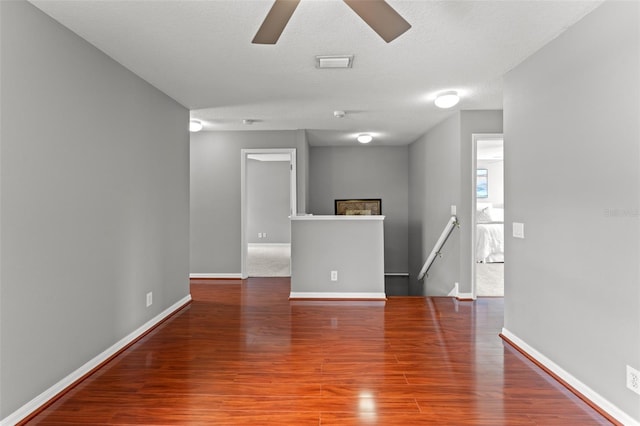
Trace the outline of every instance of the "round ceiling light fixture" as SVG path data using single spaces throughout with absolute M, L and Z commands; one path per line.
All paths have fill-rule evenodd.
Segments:
M 369 134 L 361 134 L 357 136 L 357 141 L 363 144 L 365 144 L 370 143 L 373 139 L 373 137 Z
M 445 109 L 450 108 L 454 106 L 459 103 L 460 97 L 456 91 L 449 91 L 438 94 L 434 102 L 437 107 Z
M 203 129 L 203 125 L 201 121 L 197 120 L 190 120 L 189 125 L 189 131 L 192 132 L 198 132 L 202 130 Z

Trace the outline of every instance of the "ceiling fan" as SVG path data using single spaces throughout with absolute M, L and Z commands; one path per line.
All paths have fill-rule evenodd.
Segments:
M 377 33 L 388 43 L 392 41 L 412 27 L 411 25 L 384 0 L 343 0 L 347 5 Z M 252 41 L 253 44 L 275 44 L 283 31 L 296 8 L 300 0 L 275 0 L 273 5 Z

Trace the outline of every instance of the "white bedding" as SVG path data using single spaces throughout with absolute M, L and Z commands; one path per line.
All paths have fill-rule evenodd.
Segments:
M 478 223 L 476 227 L 476 261 L 488 263 L 504 262 L 504 223 Z

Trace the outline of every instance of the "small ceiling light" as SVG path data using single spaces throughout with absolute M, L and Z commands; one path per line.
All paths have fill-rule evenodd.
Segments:
M 337 118 L 344 118 L 345 116 L 345 111 L 337 110 L 335 111 L 334 112 L 334 117 Z
M 373 139 L 373 137 L 371 135 L 367 134 L 361 134 L 357 136 L 357 141 L 363 144 L 365 144 L 370 143 Z
M 434 102 L 437 107 L 445 109 L 450 108 L 454 106 L 459 102 L 460 98 L 456 91 L 449 91 L 438 94 Z
M 243 124 L 247 125 L 251 125 L 253 124 L 255 120 L 249 119 L 243 119 Z
M 190 120 L 189 125 L 189 131 L 192 132 L 198 132 L 202 130 L 203 129 L 203 125 L 201 121 L 197 120 Z

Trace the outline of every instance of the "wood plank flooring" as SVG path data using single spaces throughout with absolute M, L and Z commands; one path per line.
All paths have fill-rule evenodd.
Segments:
M 193 303 L 149 334 L 31 420 L 28 424 L 55 425 L 88 424 L 149 425 L 480 425 L 598 425 L 611 423 L 499 339 L 504 308 L 501 298 L 479 299 L 475 302 L 458 302 L 449 298 L 390 298 L 387 302 L 347 301 L 289 301 L 289 278 L 256 278 L 243 281 L 191 281 Z

